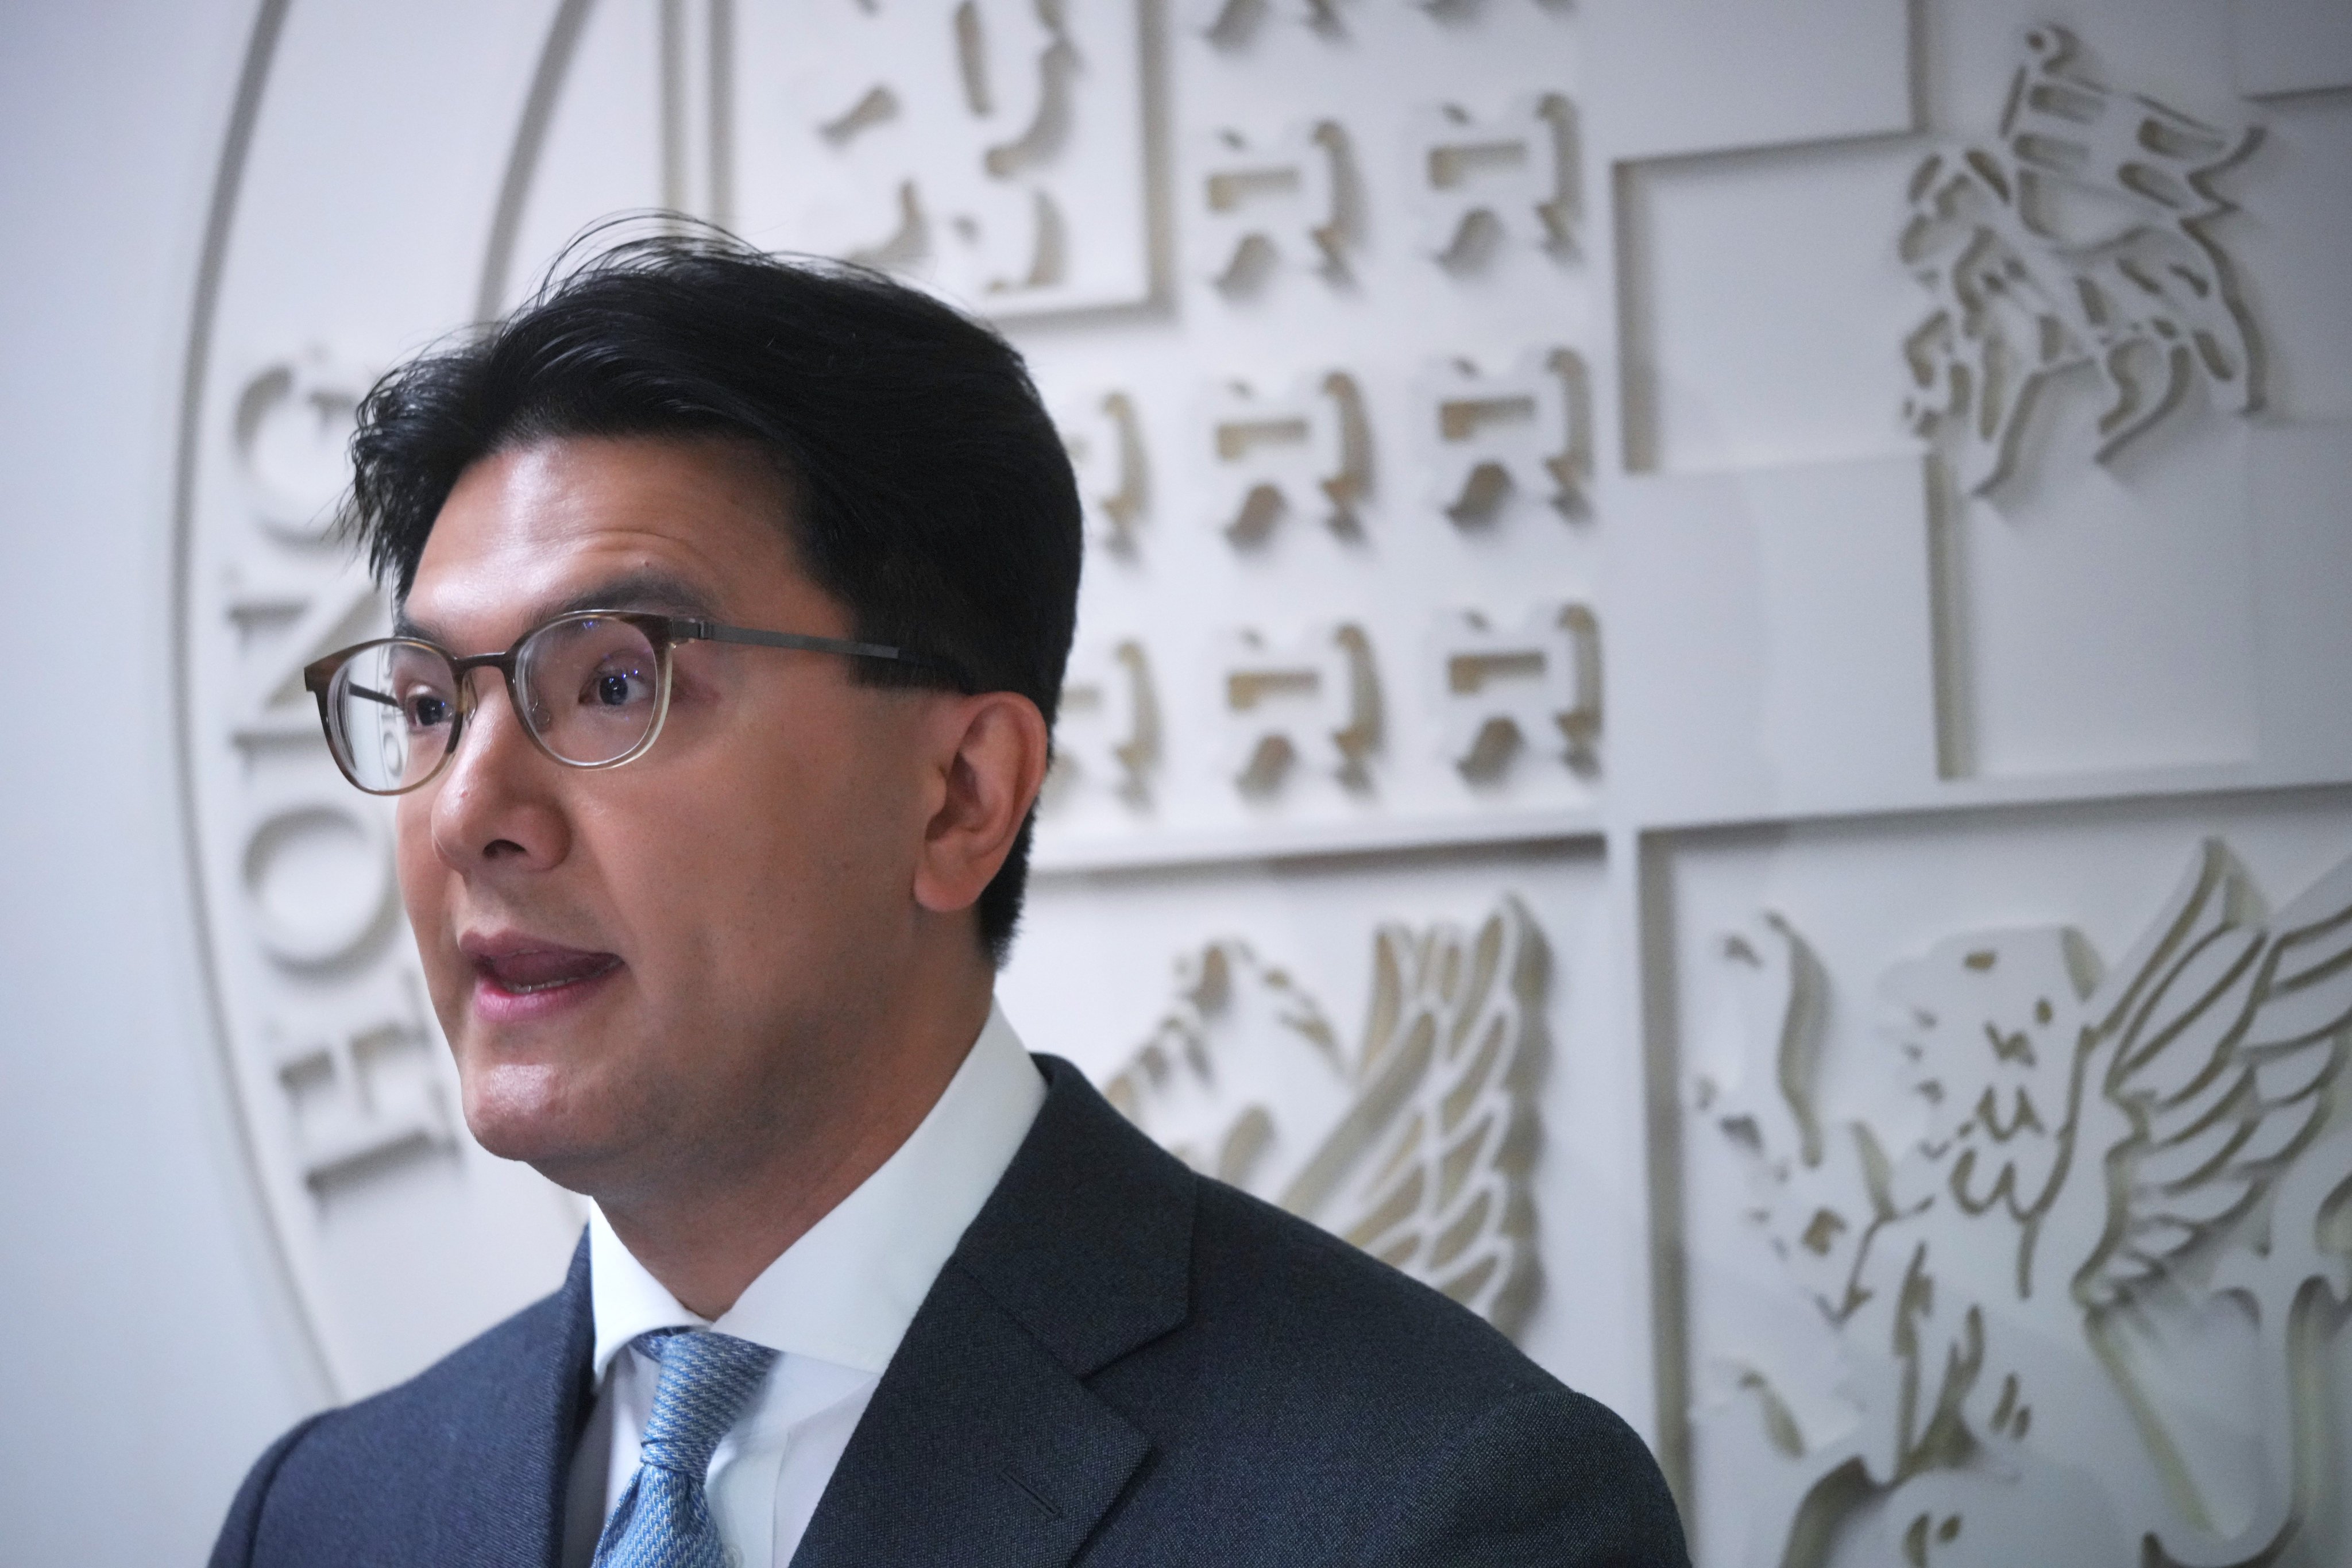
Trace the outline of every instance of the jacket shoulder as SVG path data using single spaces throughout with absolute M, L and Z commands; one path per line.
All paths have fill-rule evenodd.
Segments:
M 1154 1436 L 1160 1450 L 1133 1525 L 1181 1517 L 1186 1538 L 1245 1561 L 1444 1561 L 1674 1564 L 1686 1561 L 1678 1519 L 1657 1465 L 1640 1437 L 1609 1408 L 1563 1384 L 1469 1310 L 1320 1228 L 1211 1178 L 1198 1179 L 1192 1244 L 1192 1311 L 1183 1328 L 1104 1373 L 1093 1385 Z M 1222 1538 L 1237 1519 L 1253 1522 L 1230 1541 Z
M 1199 1181 L 1193 1264 L 1194 1311 L 1209 1321 L 1256 1322 L 1257 1331 L 1276 1334 L 1297 1354 L 1300 1372 L 1335 1384 L 1370 1376 L 1392 1391 L 1399 1361 L 1409 1363 L 1423 1377 L 1477 1402 L 1556 1383 L 1491 1324 L 1440 1292 L 1308 1222 L 1212 1178 Z
M 400 1385 L 307 1419 L 285 1435 L 255 1464 L 234 1501 L 212 1558 L 213 1567 L 333 1560 L 349 1563 L 469 1561 L 483 1555 L 483 1547 L 457 1550 L 467 1532 L 487 1527 L 499 1548 L 485 1560 L 535 1561 L 547 1517 L 560 1517 L 560 1489 L 584 1402 L 587 1360 L 584 1246 L 563 1289 L 507 1318 Z
M 314 1467 L 337 1449 L 365 1451 L 389 1441 L 412 1449 L 417 1440 L 469 1422 L 496 1419 L 512 1396 L 506 1387 L 520 1368 L 543 1354 L 550 1342 L 563 1338 L 565 1303 L 562 1290 L 532 1303 L 472 1339 L 402 1384 L 314 1417 L 299 1429 L 304 1439 L 289 1458 Z
M 1688 1568 L 1687 1546 L 1675 1501 L 1652 1454 L 1628 1424 L 1601 1404 L 1555 1383 L 1500 1399 L 1458 1434 L 1375 1523 L 1353 1561 L 1403 1563 L 1452 1561 L 1501 1563 L 1586 1564 L 1597 1568 Z

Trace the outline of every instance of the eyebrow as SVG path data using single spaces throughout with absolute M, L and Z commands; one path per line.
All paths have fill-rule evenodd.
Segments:
M 556 601 L 538 605 L 530 619 L 533 626 L 566 614 L 593 609 L 646 611 L 698 618 L 715 618 L 715 607 L 708 593 L 677 574 L 656 569 L 646 569 L 603 580 Z M 447 641 L 431 623 L 412 617 L 404 605 L 394 617 L 393 636 L 440 643 Z

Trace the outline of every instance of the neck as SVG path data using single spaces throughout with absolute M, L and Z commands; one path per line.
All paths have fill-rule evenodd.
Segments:
M 790 1114 L 754 1116 L 758 1125 L 742 1147 L 697 1150 L 667 1176 L 595 1196 L 616 1237 L 679 1303 L 701 1318 L 716 1320 L 733 1305 L 749 1283 L 890 1159 L 928 1115 L 963 1061 L 988 1017 L 993 974 L 982 960 L 954 984 L 905 986 L 875 1027 L 825 1053 L 835 1070 L 803 1074 L 794 1085 Z

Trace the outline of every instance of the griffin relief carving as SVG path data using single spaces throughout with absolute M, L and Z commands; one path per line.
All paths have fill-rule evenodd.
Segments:
M 1913 1121 L 1833 1120 L 1815 1096 L 1829 980 L 1802 936 L 1775 915 L 1723 948 L 1764 1026 L 1739 1068 L 1696 1085 L 1697 1112 L 1738 1151 L 1751 1177 L 1752 1218 L 1836 1336 L 1843 1363 L 1833 1375 L 1853 1418 L 1836 1431 L 1780 1368 L 1734 1368 L 1738 1403 L 1753 1398 L 1784 1477 L 1747 1560 L 1810 1563 L 1867 1510 L 1914 1564 L 2025 1562 L 2103 1519 L 2119 1563 L 2249 1568 L 2299 1548 L 2323 1476 L 2340 1471 L 2313 1358 L 2352 1300 L 2352 866 L 2347 859 L 2266 921 L 2253 917 L 2253 889 L 2218 843 L 2208 842 L 2137 945 L 2111 969 L 2070 929 L 2011 930 L 1955 936 L 1885 975 L 1888 1085 L 1910 1103 Z M 2199 1390 L 2227 1390 L 2251 1415 L 2240 1435 Z M 2109 1410 L 2126 1440 L 2084 1441 L 2083 1424 Z

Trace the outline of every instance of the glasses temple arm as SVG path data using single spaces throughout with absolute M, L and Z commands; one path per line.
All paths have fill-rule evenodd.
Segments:
M 762 631 L 695 619 L 680 619 L 671 622 L 673 634 L 682 638 L 828 653 L 849 657 L 885 660 L 935 670 L 964 684 L 961 672 L 943 662 L 892 646 L 800 634 Z
M 316 661 L 303 668 L 303 686 L 319 700 L 323 710 L 328 699 L 333 677 L 345 662 L 345 655 L 336 655 Z M 397 698 L 353 683 L 346 689 L 388 707 L 398 709 L 401 705 Z

